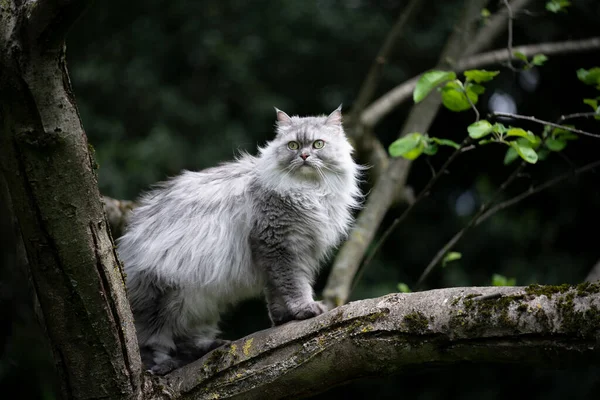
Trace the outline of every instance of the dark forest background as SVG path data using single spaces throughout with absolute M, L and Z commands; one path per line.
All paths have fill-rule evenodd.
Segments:
M 79 110 L 97 161 L 100 190 L 105 196 L 133 200 L 152 184 L 187 169 L 201 169 L 232 158 L 240 149 L 251 152 L 273 136 L 274 105 L 292 115 L 328 114 L 341 103 L 346 111 L 351 107 L 360 86 L 382 42 L 406 2 L 386 0 L 252 1 L 230 0 L 119 1 L 96 2 L 71 31 L 67 45 L 68 64 Z M 493 273 L 516 279 L 516 285 L 580 283 L 599 259 L 600 183 L 598 170 L 572 178 L 499 213 L 465 235 L 454 250 L 462 252 L 462 259 L 434 271 L 424 288 L 491 285 Z M 400 281 L 412 287 L 433 255 L 461 227 L 515 167 L 503 166 L 504 148 L 488 146 L 461 155 L 427 198 L 390 237 L 362 277 L 351 299 L 374 297 L 397 291 Z M 471 365 L 404 373 L 394 378 L 364 380 L 320 395 L 318 399 L 372 398 L 445 399 L 501 399 L 517 396 L 540 399 L 600 399 L 600 368 L 578 368 L 565 364 L 538 370 L 519 366 Z M 3 352 L 0 364 L 0 384 L 21 398 L 54 399 L 52 366 L 31 311 L 25 281 L 14 268 L 15 254 L 6 213 L 2 213 L 2 258 L 0 311 Z M 478 105 L 483 115 L 498 103 L 514 105 L 516 113 L 553 121 L 563 114 L 591 110 L 581 100 L 598 92 L 577 80 L 576 69 L 600 66 L 599 51 L 575 55 L 551 56 L 544 66 L 517 73 L 498 65 L 501 74 L 489 84 Z M 387 64 L 377 92 L 379 96 L 406 79 L 433 67 L 454 24 L 458 21 L 463 1 L 427 1 L 418 17 L 410 23 Z M 536 1 L 515 19 L 514 45 L 584 38 L 600 34 L 600 0 L 574 0 L 566 13 L 551 14 L 544 9 L 545 1 Z M 535 184 L 543 182 L 600 157 L 600 139 L 585 137 L 569 144 L 565 151 L 526 169 L 524 175 L 502 195 L 507 199 Z M 270 325 L 262 299 L 243 304 L 225 317 L 222 327 L 226 338 L 237 338 Z M 471 112 L 457 113 L 442 109 L 429 132 L 433 136 L 461 142 L 473 117 Z M 396 138 L 412 102 L 407 102 L 384 119 L 375 132 L 386 147 Z M 414 162 L 407 182 L 417 193 L 432 175 L 424 156 Z M 576 121 L 579 128 L 600 133 L 600 120 Z M 405 206 L 399 204 L 387 214 L 384 227 L 400 214 Z M 429 161 L 438 168 L 451 150 L 442 150 Z M 328 268 L 324 269 L 316 288 L 317 293 L 323 288 Z M 507 46 L 505 34 L 498 39 L 493 48 Z M 503 2 L 490 1 L 489 9 L 495 11 Z M 521 125 L 539 133 L 540 125 Z

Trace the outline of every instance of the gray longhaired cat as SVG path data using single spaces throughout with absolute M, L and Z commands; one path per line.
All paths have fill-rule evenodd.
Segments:
M 190 362 L 227 341 L 217 339 L 219 315 L 228 306 L 245 299 L 265 293 L 270 317 L 274 325 L 314 317 L 326 311 L 321 304 L 313 300 L 312 284 L 320 264 L 346 234 L 352 221 L 351 211 L 359 206 L 361 195 L 358 185 L 360 168 L 351 157 L 352 149 L 343 132 L 341 106 L 328 116 L 314 117 L 291 117 L 277 109 L 277 136 L 259 151 L 257 158 L 246 154 L 234 161 L 198 172 L 186 171 L 162 184 L 142 197 L 139 207 L 134 210 L 127 231 L 118 241 L 118 252 L 125 268 L 129 299 L 131 303 L 144 364 L 152 373 L 163 374 Z

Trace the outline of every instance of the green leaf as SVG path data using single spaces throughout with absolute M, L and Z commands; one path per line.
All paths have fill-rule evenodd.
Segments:
M 548 138 L 545 143 L 546 146 L 549 150 L 557 152 L 562 150 L 566 147 L 567 143 L 566 141 L 557 139 Z
M 535 144 L 539 142 L 539 138 L 536 137 L 532 132 L 523 130 L 524 129 L 518 128 L 511 128 L 506 132 L 506 136 L 513 136 L 525 138 L 528 141 Z
M 410 160 L 414 160 L 420 156 L 423 152 L 425 147 L 424 143 L 420 143 L 417 147 L 402 155 L 402 157 L 403 157 Z
M 448 252 L 444 257 L 442 263 L 442 267 L 445 267 L 447 263 L 457 260 L 461 259 L 462 258 L 462 254 L 459 252 Z
M 498 142 L 494 139 L 485 139 L 478 142 L 479 145 L 483 145 L 491 143 Z
M 411 291 L 408 285 L 404 283 L 398 283 L 397 287 L 399 292 L 404 293 L 410 293 Z
M 531 62 L 531 63 L 537 66 L 540 66 L 544 64 L 548 59 L 544 54 L 537 54 L 536 56 L 535 54 Z
M 476 69 L 472 70 L 468 70 L 463 72 L 468 81 L 473 81 L 477 83 L 480 83 L 492 80 L 495 76 L 499 74 L 500 71 L 495 71 L 479 70 Z
M 466 90 L 469 91 L 471 91 L 477 95 L 480 95 L 484 93 L 485 91 L 485 87 L 481 85 L 470 83 L 469 82 L 466 86 Z
M 518 158 L 518 156 L 519 156 L 517 152 L 513 147 L 509 147 L 505 155 L 503 163 L 505 164 L 503 165 L 508 165 Z
M 508 131 L 508 128 L 503 125 L 504 124 L 499 123 L 495 123 L 493 126 L 493 132 L 503 135 Z
M 437 144 L 433 143 L 427 143 L 424 147 L 423 152 L 427 155 L 434 155 L 437 153 L 438 149 L 438 148 Z
M 490 17 L 491 15 L 490 11 L 486 8 L 483 8 L 481 11 L 481 17 L 485 19 Z
M 486 120 L 481 120 L 471 124 L 467 129 L 470 137 L 474 139 L 479 139 L 491 133 L 493 128 L 492 124 Z
M 393 142 L 389 147 L 389 152 L 392 157 L 404 156 L 408 153 L 419 147 L 422 142 L 423 134 L 415 132 L 414 133 L 410 133 L 399 139 Z
M 546 159 L 551 152 L 547 148 L 543 148 L 537 151 L 538 157 L 539 160 L 542 161 Z
M 424 99 L 429 93 L 429 92 L 442 83 L 456 79 L 456 74 L 452 71 L 447 71 L 433 70 L 425 73 L 420 77 L 417 83 L 413 92 L 413 99 L 415 103 L 418 103 Z
M 515 286 L 516 282 L 516 278 L 508 278 L 502 275 L 498 274 L 493 274 L 492 277 L 492 285 L 495 286 Z
M 461 81 L 450 81 L 442 89 L 442 102 L 447 109 L 457 112 L 467 110 L 471 108 L 471 106 L 463 89 Z M 473 104 L 476 104 L 478 100 L 478 95 L 469 90 L 468 94 L 469 98 Z
M 570 1 L 564 0 L 551 0 L 546 2 L 546 10 L 551 11 L 549 12 L 557 13 L 560 11 L 566 11 L 565 8 L 571 5 Z
M 573 132 L 566 129 L 547 126 L 551 129 L 551 136 L 553 139 L 564 140 L 562 141 L 569 140 L 576 140 L 579 138 L 578 135 Z M 562 126 L 574 128 L 574 126 L 572 125 L 564 125 Z
M 583 99 L 584 104 L 590 105 L 593 108 L 594 112 L 599 113 L 600 109 L 598 107 L 598 100 L 596 99 L 591 99 L 585 98 L 587 99 Z
M 520 52 L 517 51 L 513 52 L 513 54 L 516 58 L 521 60 L 525 62 L 526 63 L 528 63 L 528 60 L 525 54 L 524 54 Z
M 513 141 L 515 142 L 510 142 L 510 146 L 514 148 L 519 156 L 524 160 L 529 163 L 534 164 L 538 161 L 538 157 L 536 151 L 532 148 L 523 144 L 523 142 L 517 141 Z
M 439 145 L 449 146 L 455 148 L 455 149 L 459 149 L 460 147 L 461 146 L 453 141 L 446 139 L 441 139 L 433 137 L 429 139 Z
M 577 70 L 577 76 L 579 80 L 586 84 L 591 85 L 600 85 L 600 67 L 594 67 L 589 70 L 581 69 Z
M 579 136 L 573 132 L 558 128 L 555 128 L 552 135 L 554 139 L 557 139 L 562 141 L 575 140 L 579 139 Z

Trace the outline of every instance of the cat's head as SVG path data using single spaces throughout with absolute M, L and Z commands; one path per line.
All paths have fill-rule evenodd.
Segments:
M 345 135 L 342 124 L 341 106 L 327 116 L 307 117 L 291 116 L 276 108 L 276 137 L 261 151 L 264 158 L 279 172 L 290 179 L 313 180 L 326 180 L 327 176 L 354 173 L 355 165 L 351 155 L 353 150 Z

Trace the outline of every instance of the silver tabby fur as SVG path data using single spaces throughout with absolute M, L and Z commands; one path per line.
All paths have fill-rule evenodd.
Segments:
M 260 149 L 257 157 L 244 154 L 234 161 L 197 172 L 188 171 L 159 185 L 142 197 L 133 213 L 127 231 L 118 241 L 118 252 L 125 267 L 129 299 L 134 313 L 138 338 L 145 366 L 157 374 L 164 374 L 197 358 L 226 341 L 217 339 L 219 316 L 227 307 L 247 298 L 265 294 L 270 318 L 275 325 L 313 317 L 325 311 L 321 304 L 314 301 L 312 285 L 321 263 L 346 235 L 352 222 L 352 210 L 358 207 L 361 199 L 358 181 L 361 168 L 352 159 L 352 149 L 343 131 L 340 107 L 328 116 L 314 117 L 291 117 L 277 109 L 276 138 Z M 313 143 L 318 140 L 324 141 L 324 146 L 318 150 Z M 297 142 L 300 148 L 293 150 L 288 146 L 291 141 Z

